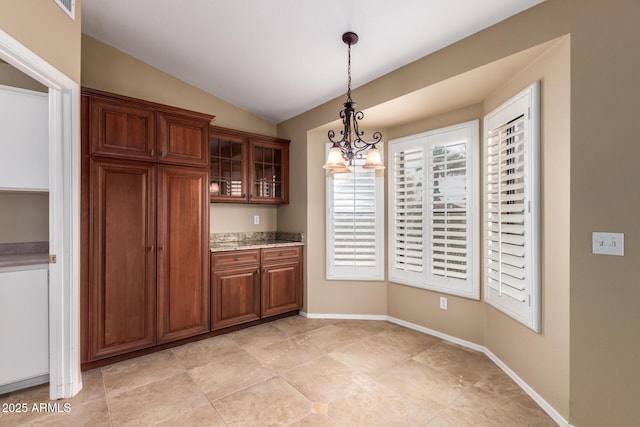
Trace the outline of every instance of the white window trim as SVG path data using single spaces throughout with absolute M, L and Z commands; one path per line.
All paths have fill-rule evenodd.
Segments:
M 333 242 L 334 232 L 332 218 L 332 207 L 333 193 L 332 176 L 329 171 L 325 172 L 325 189 L 326 199 L 325 203 L 326 211 L 325 217 L 326 231 L 325 246 L 326 244 L 326 280 L 378 281 L 385 281 L 384 259 L 385 239 L 384 240 L 385 232 L 384 228 L 385 220 L 384 197 L 384 170 L 371 171 L 375 174 L 375 201 L 376 209 L 375 232 L 375 266 L 371 267 L 360 267 L 356 268 L 352 267 L 336 267 L 333 262 L 334 258 L 333 249 Z M 382 155 L 384 148 L 383 142 L 379 142 L 378 147 Z M 325 156 L 326 156 L 331 145 L 326 143 Z
M 495 109 L 484 118 L 485 167 L 483 181 L 485 192 L 483 204 L 483 219 L 487 229 L 489 216 L 488 156 L 490 131 L 503 125 L 524 114 L 524 202 L 525 206 L 524 219 L 525 240 L 524 247 L 526 295 L 523 301 L 519 301 L 491 288 L 488 281 L 489 266 L 488 247 L 490 243 L 486 229 L 484 239 L 484 298 L 487 303 L 523 324 L 536 332 L 540 332 L 541 328 L 540 240 L 540 82 L 537 81 Z
M 479 271 L 479 235 L 480 231 L 479 222 L 480 211 L 479 198 L 479 120 L 474 120 L 390 141 L 389 158 L 389 177 L 388 192 L 389 202 L 388 229 L 390 234 L 389 243 L 389 281 L 438 292 L 479 300 L 480 296 Z M 461 130 L 468 130 L 466 174 L 470 188 L 467 199 L 467 237 L 469 253 L 467 259 L 467 278 L 464 282 L 460 279 L 456 280 L 438 277 L 430 273 L 431 263 L 430 243 L 429 238 L 432 212 L 428 207 L 430 189 L 428 185 L 423 185 L 422 204 L 422 221 L 423 227 L 422 250 L 422 259 L 423 265 L 422 272 L 409 272 L 397 269 L 394 265 L 396 250 L 393 236 L 396 217 L 394 178 L 395 171 L 394 154 L 401 146 L 403 150 L 418 148 L 423 148 L 423 184 L 430 182 L 428 175 L 429 159 L 431 155 L 429 151 L 436 143 L 441 136 Z

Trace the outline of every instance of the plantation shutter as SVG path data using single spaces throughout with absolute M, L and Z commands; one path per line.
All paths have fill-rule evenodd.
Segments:
M 383 260 L 384 234 L 382 173 L 367 169 L 361 167 L 365 160 L 359 158 L 351 168 L 352 172 L 328 175 L 327 180 L 327 279 L 384 280 Z
M 534 84 L 485 117 L 486 146 L 485 177 L 485 301 L 536 331 L 540 331 L 539 234 L 539 189 L 539 168 L 538 113 L 539 84 Z
M 390 176 L 392 191 L 389 237 L 392 241 L 392 245 L 390 253 L 390 279 L 420 283 L 422 279 L 424 270 L 424 220 L 423 191 L 425 152 L 421 143 L 409 142 L 404 144 L 397 144 L 391 157 Z
M 479 212 L 477 179 L 473 179 L 477 170 L 478 154 L 478 121 L 473 121 L 416 135 L 391 142 L 390 151 L 390 176 L 391 182 L 389 191 L 390 217 L 389 231 L 390 239 L 390 280 L 441 292 L 478 299 L 479 295 L 477 235 Z

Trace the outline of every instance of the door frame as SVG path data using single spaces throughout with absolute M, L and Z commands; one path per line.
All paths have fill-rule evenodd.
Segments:
M 79 147 L 80 115 L 80 85 L 0 29 L 0 58 L 49 88 L 49 254 L 56 255 L 57 261 L 49 264 L 49 379 L 51 399 L 70 398 L 83 388 L 80 368 L 79 297 L 79 281 L 80 151 Z

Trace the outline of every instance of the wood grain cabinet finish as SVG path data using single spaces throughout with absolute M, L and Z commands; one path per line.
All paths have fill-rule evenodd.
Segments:
M 156 287 L 156 255 L 154 247 L 156 240 L 155 168 L 153 164 L 102 159 L 90 161 L 91 222 L 89 270 L 91 285 L 88 289 L 89 317 L 91 340 L 89 351 L 89 359 L 96 359 L 155 345 Z
M 266 317 L 291 311 L 302 307 L 302 247 L 287 247 L 285 248 L 276 248 L 262 249 L 261 299 L 261 317 Z
M 208 223 L 209 213 L 207 200 L 208 190 L 208 175 L 206 170 L 175 166 L 159 166 L 158 175 L 158 271 L 157 284 L 158 306 L 158 342 L 162 343 L 179 339 L 209 331 L 209 240 Z
M 87 253 L 81 253 L 81 362 L 86 363 L 209 332 L 209 227 L 208 127 L 212 116 L 83 88 L 81 100 L 81 246 Z
M 215 330 L 260 319 L 260 259 L 259 250 L 247 250 L 243 251 L 236 251 L 216 253 L 212 253 L 211 290 L 211 329 Z
M 302 307 L 302 247 L 284 247 L 256 250 L 244 250 L 212 253 L 211 292 L 212 316 L 212 329 L 219 329 L 271 316 L 296 310 Z
M 211 126 L 209 133 L 210 165 L 210 202 L 217 202 L 269 204 L 289 204 L 289 140 L 272 137 L 213 126 Z

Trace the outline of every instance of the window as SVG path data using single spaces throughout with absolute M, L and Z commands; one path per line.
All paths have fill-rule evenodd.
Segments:
M 478 235 L 479 231 L 478 174 L 478 120 L 399 139 L 390 142 L 389 182 L 389 280 L 444 293 L 479 299 Z
M 326 223 L 327 237 L 326 246 L 326 280 L 384 280 L 384 171 L 377 171 L 361 168 L 366 159 L 356 160 L 351 173 L 327 174 L 326 181 L 326 204 L 327 208 Z
M 485 265 L 484 271 L 485 301 L 538 333 L 540 329 L 539 216 L 539 81 L 485 116 L 484 120 L 485 138 L 485 188 L 484 205 L 485 239 L 484 247 Z

